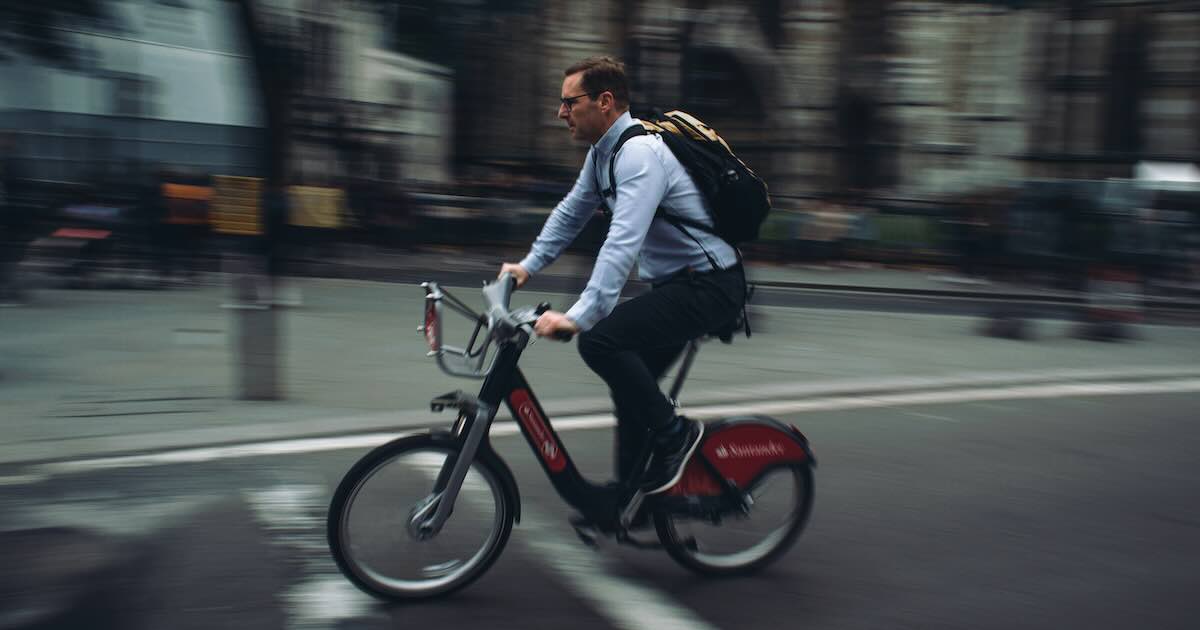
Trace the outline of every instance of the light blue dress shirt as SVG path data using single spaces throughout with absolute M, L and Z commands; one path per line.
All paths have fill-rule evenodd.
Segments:
M 583 330 L 588 330 L 614 309 L 636 258 L 640 279 L 651 282 L 660 281 L 686 268 L 707 271 L 713 269 L 705 254 L 705 249 L 722 269 L 738 263 L 737 253 L 727 242 L 706 231 L 686 227 L 693 239 L 665 220 L 654 220 L 656 209 L 660 207 L 667 213 L 711 226 L 712 221 L 707 202 L 687 172 L 660 137 L 650 134 L 631 138 L 620 148 L 615 165 L 615 202 L 610 196 L 607 202 L 612 211 L 611 224 L 587 285 L 577 302 L 564 314 Z M 555 207 L 520 266 L 533 275 L 553 262 L 578 235 L 602 202 L 596 183 L 609 184 L 609 162 L 617 141 L 624 130 L 640 123 L 626 111 L 590 150 L 572 191 Z

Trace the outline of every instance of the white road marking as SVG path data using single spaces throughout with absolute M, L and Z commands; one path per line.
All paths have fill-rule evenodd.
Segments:
M 714 405 L 685 411 L 699 418 L 710 418 L 734 415 L 757 414 L 780 414 L 910 405 L 942 404 L 993 400 L 1063 398 L 1067 397 L 1191 392 L 1200 391 L 1200 377 L 1165 381 L 1117 383 L 1073 383 L 992 388 L 978 388 L 938 391 L 904 393 L 869 397 L 856 397 L 850 396 L 797 401 L 770 401 L 753 404 Z
M 1200 378 L 1200 367 L 1193 365 L 1160 365 L 1118 368 L 1061 368 L 1015 372 L 1009 371 L 988 371 L 922 376 L 879 376 L 820 381 L 800 384 L 794 383 L 742 384 L 722 389 L 710 389 L 684 394 L 684 400 L 690 397 L 706 404 L 761 399 L 782 400 L 806 397 L 829 397 L 842 394 L 860 396 L 866 393 L 892 393 L 974 387 L 994 387 L 1075 382 L 1122 382 L 1190 378 Z
M 313 485 L 293 484 L 276 486 L 264 490 L 246 491 L 244 495 L 256 518 L 272 535 L 272 542 L 286 547 L 291 556 L 303 561 L 305 578 L 289 587 L 282 596 L 288 613 L 286 627 L 290 630 L 324 629 L 338 626 L 336 621 L 360 617 L 369 613 L 375 605 L 375 601 L 357 589 L 338 572 L 329 559 L 327 546 L 323 535 L 324 513 L 323 488 Z
M 287 627 L 291 630 L 324 629 L 340 627 L 336 621 L 357 618 L 370 613 L 376 605 L 375 601 L 354 587 L 346 578 L 339 574 L 328 574 L 310 578 L 292 588 L 283 596 L 288 604 L 290 613 Z
M 99 496 L 79 495 L 57 496 L 50 502 L 24 502 L 9 508 L 5 515 L 7 526 L 17 528 L 40 527 L 60 527 L 81 528 L 119 537 L 137 536 L 153 531 L 161 531 L 175 524 L 185 523 L 193 514 L 222 499 L 219 495 L 203 494 L 178 498 L 148 497 L 143 496 L 128 498 L 108 494 Z
M 523 535 L 519 539 L 534 550 L 563 579 L 570 590 L 590 604 L 592 608 L 616 626 L 628 630 L 642 630 L 649 627 L 664 630 L 703 630 L 716 628 L 690 610 L 679 605 L 655 590 L 630 583 L 615 577 L 617 572 L 612 559 L 586 548 L 577 540 L 564 537 L 559 528 L 547 526 L 545 517 L 523 506 L 531 535 Z M 526 529 L 526 522 L 523 518 L 522 529 Z
M 633 584 L 614 576 L 618 573 L 613 559 L 586 548 L 576 538 L 563 536 L 563 528 L 549 525 L 552 520 L 526 503 L 522 508 L 521 536 L 510 537 L 510 542 L 516 542 L 532 549 L 536 557 L 562 579 L 566 588 L 588 603 L 593 610 L 618 628 L 625 630 L 642 630 L 649 627 L 665 630 L 718 630 L 714 626 L 655 590 Z M 432 481 L 439 471 L 443 460 L 435 456 L 418 462 L 425 465 L 415 466 Z M 460 496 L 480 500 L 476 495 L 465 494 Z
M 912 392 L 871 396 L 840 396 L 800 400 L 783 400 L 698 406 L 682 410 L 690 416 L 701 419 L 710 419 L 739 415 L 766 415 L 914 405 L 927 405 L 1017 399 L 1037 399 L 1092 396 L 1200 392 L 1200 377 L 1159 381 L 1070 383 Z M 282 455 L 375 447 L 397 437 L 400 432 L 377 432 L 343 437 L 295 439 L 222 446 L 180 449 L 136 455 L 60 461 L 31 466 L 24 474 L 36 479 L 58 475 L 113 469 L 206 462 L 222 459 Z M 606 413 L 577 416 L 554 420 L 553 425 L 557 432 L 611 427 L 615 421 L 612 415 Z M 513 422 L 498 422 L 492 426 L 491 435 L 512 435 L 520 430 Z
M 45 481 L 49 478 L 45 475 L 31 474 L 19 474 L 8 476 L 0 476 L 0 486 L 14 486 L 31 485 Z
M 906 415 L 913 417 L 949 422 L 960 422 L 957 420 L 950 417 L 932 414 L 908 411 L 901 411 Z

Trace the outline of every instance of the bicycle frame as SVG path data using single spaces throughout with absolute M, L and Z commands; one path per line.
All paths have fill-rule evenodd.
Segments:
M 481 448 L 491 449 L 487 436 L 496 414 L 502 404 L 506 404 L 525 438 L 559 495 L 587 518 L 608 520 L 616 509 L 623 493 L 617 488 L 590 483 L 578 470 L 567 449 L 554 429 L 549 418 L 517 364 L 529 340 L 527 332 L 518 331 L 516 338 L 498 343 L 497 355 L 476 397 L 457 391 L 437 398 L 430 404 L 436 409 L 440 407 L 459 407 L 460 413 L 452 432 L 461 445 L 460 455 L 447 459 L 435 482 L 434 493 L 440 500 L 438 508 L 425 526 L 436 534 L 448 517 L 471 462 Z
M 431 400 L 433 411 L 455 406 L 461 411 L 451 431 L 461 450 L 447 459 L 437 477 L 430 500 L 410 522 L 410 528 L 423 537 L 435 536 L 449 517 L 468 469 L 480 452 L 493 453 L 487 436 L 500 405 L 507 405 L 543 469 L 560 496 L 592 523 L 611 523 L 619 508 L 618 525 L 626 529 L 641 507 L 644 496 L 637 487 L 639 474 L 633 474 L 620 484 L 597 485 L 582 477 L 517 363 L 531 340 L 534 310 L 520 312 L 528 321 L 515 322 L 507 310 L 507 294 L 502 309 L 493 305 L 488 316 L 476 313 L 433 283 L 426 283 L 426 318 L 422 329 L 443 371 L 451 375 L 484 378 L 476 397 L 459 390 Z M 652 500 L 687 504 L 693 509 L 732 509 L 749 510 L 750 498 L 702 452 L 697 453 L 695 470 L 687 471 L 684 481 L 707 488 L 702 502 L 675 490 Z M 467 348 L 462 349 L 444 345 L 441 339 L 441 301 L 477 323 Z M 806 441 L 798 431 L 771 420 L 781 438 L 778 456 L 813 461 Z M 689 343 L 669 395 L 674 404 L 698 350 L 698 339 Z M 642 471 L 649 458 L 649 441 L 644 443 L 633 470 Z M 494 342 L 497 350 L 488 368 L 483 369 L 488 347 Z M 481 342 L 479 332 L 486 325 L 490 331 Z M 510 491 L 516 495 L 515 481 Z

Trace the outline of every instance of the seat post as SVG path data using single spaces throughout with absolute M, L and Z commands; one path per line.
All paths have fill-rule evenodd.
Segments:
M 669 398 L 673 406 L 679 408 L 678 397 L 684 382 L 689 372 L 697 352 L 698 352 L 699 340 L 693 339 L 688 345 L 679 369 L 676 375 L 674 383 L 669 394 Z

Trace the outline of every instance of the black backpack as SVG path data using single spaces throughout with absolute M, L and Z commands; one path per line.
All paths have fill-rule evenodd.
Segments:
M 654 120 L 641 120 L 641 125 L 633 126 L 623 132 L 616 144 L 609 165 L 609 183 L 615 182 L 615 160 L 617 152 L 630 138 L 651 133 L 659 135 L 684 167 L 707 200 L 714 214 L 715 229 L 698 222 L 668 214 L 659 209 L 656 216 L 664 218 L 681 229 L 686 226 L 715 234 L 734 246 L 757 238 L 761 226 L 772 206 L 766 184 L 734 154 L 727 143 L 709 126 L 690 114 L 676 110 L 659 116 Z M 615 196 L 615 189 L 600 187 L 602 200 Z

